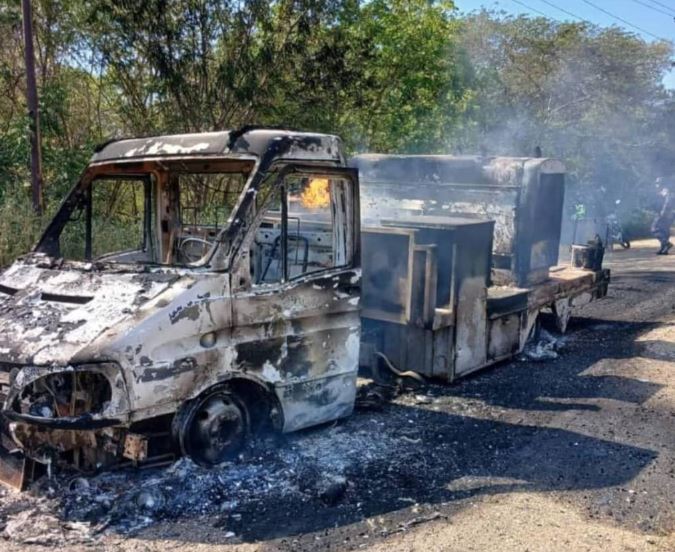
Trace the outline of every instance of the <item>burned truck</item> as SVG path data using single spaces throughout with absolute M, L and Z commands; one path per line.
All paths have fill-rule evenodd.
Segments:
M 409 194 L 385 213 L 361 206 L 358 171 L 349 165 L 337 136 L 249 127 L 234 131 L 116 140 L 101 146 L 31 252 L 0 273 L 0 393 L 3 405 L 0 479 L 20 489 L 36 466 L 66 464 L 87 470 L 122 462 L 141 463 L 187 455 L 201 465 L 216 465 L 236 455 L 251 434 L 265 427 L 286 433 L 348 416 L 354 408 L 359 367 L 383 358 L 389 363 L 446 381 L 520 352 L 540 309 L 603 296 L 609 279 L 607 271 L 571 269 L 535 281 L 493 287 L 493 226 L 490 212 L 413 212 L 402 207 L 420 200 Z M 439 194 L 438 182 L 428 182 L 415 193 Z M 506 230 L 498 219 L 495 234 Z
M 363 154 L 350 159 L 350 165 L 359 170 L 362 232 L 363 274 L 361 363 L 364 367 L 376 365 L 383 354 L 392 362 L 430 377 L 450 381 L 520 353 L 527 342 L 537 331 L 540 311 L 551 310 L 559 331 L 565 333 L 572 310 L 606 294 L 610 274 L 598 262 L 586 268 L 559 263 L 565 168 L 561 162 L 553 159 L 434 155 L 393 155 Z M 576 245 L 581 251 L 594 249 L 587 244 Z
M 355 171 L 346 167 L 339 138 L 322 135 L 246 129 L 242 131 L 115 141 L 100 148 L 32 251 L 0 275 L 0 366 L 6 426 L 4 449 L 16 449 L 41 464 L 64 460 L 87 469 L 120 457 L 137 462 L 171 453 L 173 447 L 202 464 L 218 464 L 235 452 L 251 430 L 264 423 L 286 432 L 350 415 L 355 399 L 359 344 L 360 256 L 358 185 Z M 14 475 L 15 486 L 21 486 L 21 476 Z M 5 461 L 5 470 L 12 473 L 11 461 Z

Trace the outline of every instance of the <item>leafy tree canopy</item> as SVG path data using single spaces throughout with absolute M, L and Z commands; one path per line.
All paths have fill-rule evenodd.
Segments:
M 86 163 L 94 144 L 112 136 L 221 129 L 255 122 L 341 134 L 351 151 L 454 153 L 530 155 L 538 144 L 546 155 L 563 159 L 570 170 L 571 196 L 575 201 L 608 210 L 619 199 L 626 208 L 646 204 L 655 176 L 675 172 L 675 100 L 661 85 L 673 53 L 672 43 L 648 42 L 620 28 L 599 28 L 586 23 L 563 23 L 543 18 L 511 17 L 485 10 L 460 19 L 449 0 L 148 0 L 142 3 L 130 0 L 33 0 L 37 73 L 40 99 L 47 206 L 53 209 Z M 28 219 L 28 148 L 20 0 L 0 0 L 0 219 Z M 0 263 L 31 244 L 1 237 L 11 231 L 0 226 Z M 25 223 L 37 231 L 39 223 Z

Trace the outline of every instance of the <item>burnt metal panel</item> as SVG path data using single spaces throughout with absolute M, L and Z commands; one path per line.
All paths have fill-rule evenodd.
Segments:
M 483 224 L 459 227 L 457 231 L 457 251 L 454 270 L 456 306 L 455 335 L 455 376 L 462 375 L 485 365 L 487 348 L 487 311 L 486 307 L 487 289 L 490 279 L 490 255 L 492 248 L 492 237 L 493 223 L 490 221 Z
M 533 284 L 547 279 L 549 267 L 557 265 L 564 191 L 564 166 L 558 161 L 550 159 L 481 157 L 373 155 L 368 154 L 353 157 L 349 163 L 359 169 L 362 193 L 362 219 L 370 224 L 378 224 L 383 218 L 398 218 L 402 216 L 472 216 L 494 220 L 493 265 L 502 281 L 519 285 Z
M 518 353 L 520 349 L 520 339 L 521 319 L 525 314 L 521 311 L 490 320 L 488 324 L 488 353 L 487 357 L 488 361 L 497 361 L 514 355 Z
M 413 281 L 413 267 L 414 231 L 401 229 L 366 228 L 362 232 L 361 237 L 363 265 L 362 284 L 363 288 L 362 311 L 364 317 L 406 324 L 411 318 L 411 297 Z
M 536 283 L 529 274 L 547 269 L 558 264 L 564 194 L 564 173 L 545 174 L 532 169 L 524 174 L 520 200 L 517 208 L 517 240 L 515 244 L 514 257 L 512 266 L 519 284 Z
M 230 336 L 232 351 L 232 369 L 254 374 L 273 385 L 284 413 L 284 431 L 291 431 L 348 415 L 352 411 L 356 389 L 355 383 L 358 365 L 360 321 L 359 314 L 360 271 L 356 269 L 336 269 L 332 273 L 311 275 L 299 281 L 280 284 L 265 290 L 245 290 L 233 293 L 234 329 Z
M 344 161 L 341 140 L 336 136 L 332 135 L 274 129 L 257 128 L 249 130 L 238 131 L 230 130 L 202 133 L 169 135 L 124 139 L 109 142 L 100 148 L 91 159 L 92 163 L 116 160 L 164 157 L 210 157 L 228 154 L 246 155 L 259 157 L 275 149 L 279 158 L 302 160 L 317 160 L 337 162 Z

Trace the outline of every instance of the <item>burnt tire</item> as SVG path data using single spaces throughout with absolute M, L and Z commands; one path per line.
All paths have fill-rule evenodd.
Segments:
M 234 459 L 244 446 L 249 438 L 251 425 L 249 412 L 245 402 L 227 387 L 222 386 L 213 389 L 184 405 L 174 418 L 173 429 L 174 438 L 182 454 L 189 457 L 196 463 L 202 466 L 209 467 Z

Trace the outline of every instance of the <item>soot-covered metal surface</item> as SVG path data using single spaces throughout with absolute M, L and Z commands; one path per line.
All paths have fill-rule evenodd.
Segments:
M 376 224 L 378 220 L 402 216 L 470 216 L 495 221 L 493 248 L 493 265 L 496 270 L 494 277 L 501 283 L 514 283 L 521 286 L 538 283 L 546 279 L 549 267 L 557 265 L 564 194 L 564 164 L 554 159 L 433 155 L 391 155 L 365 154 L 353 157 L 349 164 L 359 169 L 362 193 L 361 206 L 363 222 Z
M 345 163 L 340 141 L 336 136 L 263 129 L 244 129 L 226 132 L 121 140 L 102 146 L 33 251 L 0 274 L 0 384 L 10 439 L 29 457 L 48 465 L 71 462 L 88 469 L 121 460 L 148 461 L 153 449 L 149 435 L 159 435 L 166 443 L 177 441 L 181 446 L 163 446 L 162 454 L 195 450 L 183 440 L 202 409 L 221 424 L 226 412 L 238 416 L 244 433 L 265 425 L 287 432 L 347 416 L 353 411 L 359 350 L 359 283 L 358 186 L 349 170 L 335 168 Z M 340 178 L 324 207 L 331 224 L 324 240 L 334 244 L 329 257 L 309 274 L 285 274 L 277 282 L 253 281 L 251 259 L 262 246 L 257 240 L 259 225 L 291 173 L 314 174 L 302 165 L 309 159 L 323 163 L 320 174 Z M 143 251 L 117 251 L 91 261 L 64 260 L 64 227 L 79 217 L 89 217 L 76 238 L 87 243 L 84 257 L 91 256 L 91 187 L 100 180 L 129 176 L 145 178 L 146 185 Z M 180 217 L 181 205 L 177 174 L 240 174 L 244 188 L 233 198 L 227 223 L 203 235 L 210 239 L 204 257 L 193 263 L 176 257 L 180 237 L 196 230 Z M 150 215 L 153 197 L 160 216 Z M 288 234 L 285 218 L 278 239 Z

